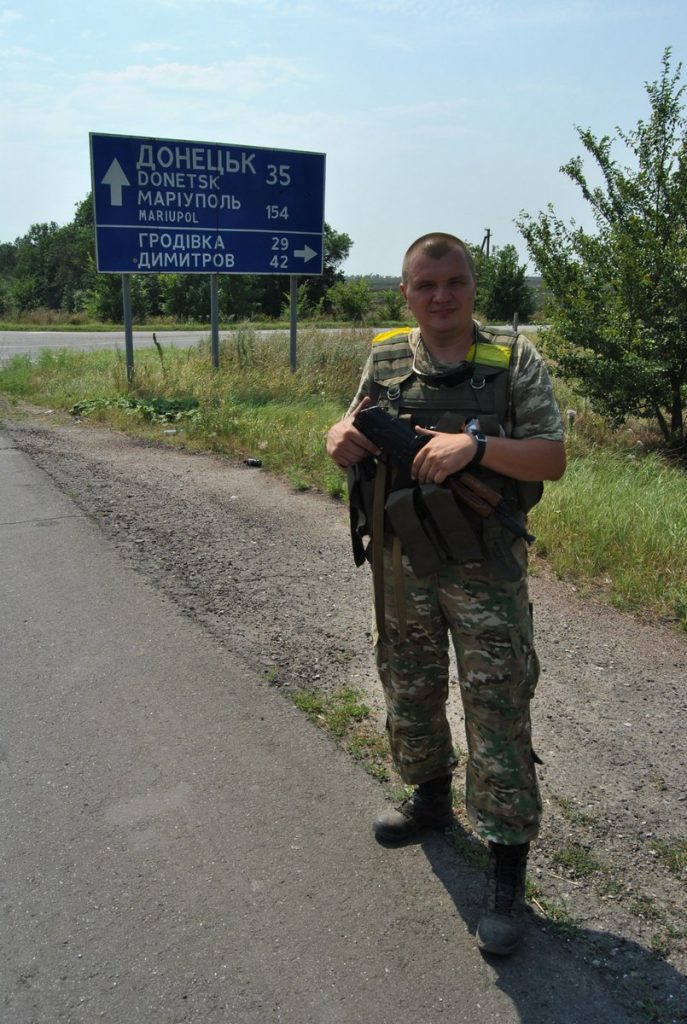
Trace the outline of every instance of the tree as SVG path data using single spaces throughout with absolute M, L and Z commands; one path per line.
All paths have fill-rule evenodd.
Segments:
M 221 275 L 219 285 L 219 312 L 222 319 L 238 320 L 259 317 L 279 317 L 289 305 L 289 288 L 288 277 L 277 275 Z M 157 280 L 162 298 L 161 304 L 163 311 L 176 319 L 203 322 L 208 320 L 210 315 L 209 288 L 206 275 L 176 275 L 145 275 L 150 282 L 148 295 L 154 290 L 152 282 Z M 328 289 L 337 281 L 343 281 L 343 275 L 339 268 L 348 255 L 352 242 L 348 235 L 335 231 L 326 223 L 324 229 L 324 272 L 322 276 L 303 278 L 300 287 L 301 309 L 319 310 Z
M 0 243 L 0 277 L 11 276 L 14 272 L 16 261 L 16 247 L 11 243 Z
M 560 169 L 579 187 L 595 218 L 596 233 L 591 234 L 573 224 L 566 226 L 550 207 L 535 218 L 522 212 L 518 225 L 553 297 L 551 349 L 563 374 L 574 381 L 601 413 L 618 425 L 629 415 L 655 418 L 667 443 L 678 446 L 686 457 L 685 404 L 687 397 L 687 123 L 682 102 L 685 86 L 680 84 L 681 65 L 671 71 L 671 50 L 664 51 L 662 76 L 646 86 L 651 116 L 629 131 L 615 130 L 633 160 L 631 167 L 622 167 L 610 153 L 615 139 L 577 128 L 579 138 L 601 173 L 601 185 L 588 184 L 581 157 L 575 157 Z
M 311 299 L 312 291 L 312 278 L 305 278 L 297 285 L 296 306 L 297 317 L 299 321 L 310 318 L 316 318 L 320 316 L 322 311 L 323 300 L 321 297 L 315 305 Z M 281 313 L 282 317 L 287 318 L 290 316 L 291 305 L 290 296 L 285 294 Z
M 85 309 L 93 320 L 117 324 L 123 322 L 123 299 L 121 274 L 95 273 L 93 256 L 89 258 L 93 271 L 93 281 L 85 300 Z M 130 278 L 132 318 L 138 324 L 145 323 L 148 313 L 146 277 L 137 273 Z
M 355 322 L 364 322 L 372 307 L 372 293 L 366 281 L 362 280 L 354 281 L 338 281 L 329 289 L 328 298 L 336 315 L 343 319 Z
M 528 320 L 534 310 L 534 297 L 525 279 L 526 267 L 519 264 L 517 250 L 513 245 L 507 245 L 494 251 L 489 257 L 483 254 L 477 262 L 478 280 L 477 307 L 485 316 L 492 320 L 511 321 L 517 313 L 520 321 Z
M 383 319 L 390 321 L 397 321 L 403 318 L 405 307 L 405 302 L 402 294 L 400 290 L 386 289 L 379 293 L 380 305 L 380 313 Z
M 82 307 L 86 299 L 86 292 L 92 285 L 89 257 L 93 249 L 93 226 L 89 198 L 77 205 L 77 212 L 73 222 L 62 228 L 53 222 L 33 224 L 24 236 L 2 246 L 2 264 L 0 274 L 6 280 L 6 291 L 11 307 L 22 311 L 40 308 L 61 309 L 71 312 Z
M 208 322 L 210 315 L 210 291 L 209 276 L 205 274 L 192 275 L 170 274 L 161 275 L 162 306 L 166 315 L 180 322 Z
M 309 278 L 310 283 L 309 298 L 312 305 L 318 307 L 323 299 L 325 308 L 331 309 L 331 304 L 328 293 L 337 282 L 343 282 L 344 276 L 341 268 L 348 256 L 353 243 L 349 235 L 345 233 L 336 231 L 325 222 L 324 227 L 324 251 L 323 272 L 321 276 Z

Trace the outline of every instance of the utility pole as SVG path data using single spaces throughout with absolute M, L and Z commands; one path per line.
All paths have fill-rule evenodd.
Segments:
M 488 259 L 490 255 L 490 247 L 491 231 L 489 228 L 485 228 L 485 236 L 482 242 L 481 247 L 481 251 L 486 254 Z

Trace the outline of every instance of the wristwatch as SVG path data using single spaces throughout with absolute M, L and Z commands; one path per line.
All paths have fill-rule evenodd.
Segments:
M 472 460 L 468 463 L 468 467 L 477 466 L 482 460 L 486 449 L 487 439 L 485 435 L 482 432 L 476 431 L 471 434 L 475 438 L 477 445 L 476 450 Z

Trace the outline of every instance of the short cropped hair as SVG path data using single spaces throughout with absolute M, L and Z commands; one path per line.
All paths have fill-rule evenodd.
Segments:
M 420 237 L 411 244 L 405 254 L 402 267 L 402 280 L 405 285 L 408 280 L 408 265 L 411 257 L 417 250 L 422 249 L 431 259 L 440 259 L 451 251 L 460 250 L 465 254 L 472 278 L 476 281 L 476 271 L 473 257 L 466 243 L 456 236 L 442 232 L 431 232 Z

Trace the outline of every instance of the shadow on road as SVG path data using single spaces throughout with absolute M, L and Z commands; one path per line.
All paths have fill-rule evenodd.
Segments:
M 602 989 L 618 1003 L 617 1021 L 660 1024 L 682 1024 L 687 1021 L 687 979 L 669 964 L 638 943 L 611 932 L 557 925 L 530 909 L 528 930 L 522 945 L 512 957 L 484 956 L 493 971 L 494 983 L 511 999 L 524 1024 L 585 1024 L 600 1019 L 597 994 Z M 457 824 L 453 832 L 444 836 L 434 833 L 426 834 L 417 843 L 423 850 L 435 875 L 447 891 L 468 931 L 474 936 L 481 911 L 484 881 L 483 871 L 460 857 L 456 847 L 478 855 L 482 845 Z

